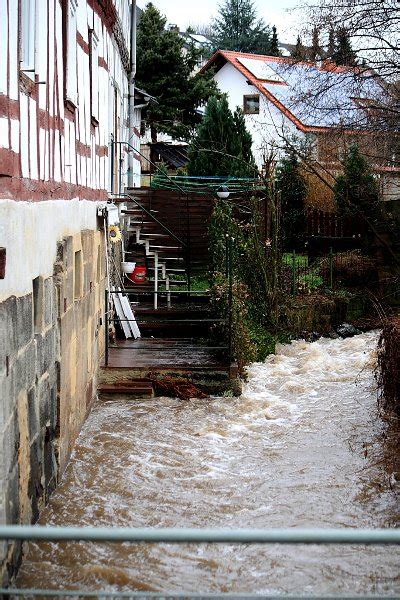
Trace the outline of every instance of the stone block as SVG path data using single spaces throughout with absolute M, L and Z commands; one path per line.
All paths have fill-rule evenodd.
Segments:
M 19 468 L 17 462 L 7 478 L 6 487 L 5 499 L 6 519 L 7 524 L 18 524 L 20 516 L 19 495 Z
M 36 395 L 36 390 L 34 386 L 28 392 L 27 396 L 28 410 L 28 418 L 29 438 L 31 442 L 40 434 L 39 413 Z
M 17 334 L 16 330 L 17 316 L 17 298 L 13 296 L 0 303 L 0 372 L 6 369 L 6 356 L 10 362 L 12 356 L 17 350 Z
M 94 236 L 95 234 L 93 230 L 85 230 L 81 232 L 81 240 L 83 256 L 83 262 L 92 265 L 94 260 Z M 97 250 L 97 243 L 96 248 Z
M 9 474 L 17 462 L 18 458 L 19 438 L 19 425 L 17 412 L 14 410 L 10 418 L 2 431 L 1 439 L 2 437 L 3 459 L 3 473 L 6 480 Z
M 54 282 L 52 277 L 46 279 L 44 282 L 43 296 L 44 295 L 43 301 L 44 319 L 44 324 L 46 328 L 53 323 L 56 319 L 57 315 L 56 306 L 56 292 Z
M 24 351 L 19 354 L 15 361 L 15 367 L 14 371 L 15 375 L 14 380 L 14 393 L 16 398 L 21 390 L 27 391 L 35 384 L 36 378 L 36 350 L 37 346 L 35 340 L 32 340 L 30 344 L 25 347 Z
M 36 336 L 37 350 L 37 376 L 40 377 L 50 369 L 58 356 L 57 332 L 56 328 L 52 328 L 45 333 L 46 334 Z
M 44 491 L 42 483 L 42 439 L 37 439 L 30 445 L 30 475 L 28 487 L 28 494 L 31 504 L 31 519 L 32 523 L 36 522 L 39 517 Z
M 74 301 L 74 281 L 73 270 L 71 269 L 65 272 L 62 280 L 61 289 L 61 293 L 62 313 L 73 305 Z
M 83 294 L 86 295 L 90 293 L 91 289 L 91 282 L 93 286 L 93 269 L 92 264 L 88 263 L 84 264 L 84 281 Z
M 48 422 L 50 422 L 51 415 L 50 408 L 51 396 L 51 392 L 50 377 L 46 377 L 39 380 L 37 387 L 37 401 L 39 417 L 39 427 L 44 428 Z
M 7 376 L 5 369 L 3 372 L 0 372 L 0 388 L 1 392 L 0 413 L 0 430 L 1 430 L 9 418 L 15 405 L 15 395 L 14 376 L 14 372 L 13 365 L 11 365 Z
M 43 457 L 43 465 L 45 488 L 45 493 L 46 501 L 51 493 L 55 489 L 58 477 L 58 466 L 54 443 L 50 429 L 47 428 L 44 442 Z
M 17 350 L 21 349 L 29 343 L 33 336 L 33 298 L 32 293 L 23 297 L 17 298 L 16 307 L 16 321 L 15 325 L 16 339 Z
M 73 270 L 74 266 L 74 252 L 73 237 L 69 236 L 63 239 L 63 262 L 65 270 Z

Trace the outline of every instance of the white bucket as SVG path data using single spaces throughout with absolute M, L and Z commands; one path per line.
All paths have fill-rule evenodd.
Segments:
M 122 267 L 122 271 L 127 274 L 129 274 L 133 272 L 135 268 L 136 264 L 135 262 L 123 262 L 121 263 Z

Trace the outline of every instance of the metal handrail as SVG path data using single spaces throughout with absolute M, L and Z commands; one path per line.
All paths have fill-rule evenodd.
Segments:
M 70 542 L 125 543 L 137 543 L 202 544 L 206 543 L 229 544 L 287 544 L 362 545 L 400 545 L 400 529 L 305 529 L 301 528 L 271 529 L 233 529 L 153 528 L 58 527 L 11 525 L 0 527 L 0 540 Z M 130 592 L 88 591 L 76 589 L 64 590 L 54 590 L 1 588 L 0 593 L 5 595 L 43 597 L 80 597 L 157 598 L 161 599 L 206 598 L 254 598 L 283 599 L 317 598 L 366 599 L 385 598 L 394 600 L 398 595 L 315 595 L 269 595 L 226 593 L 206 593 L 142 592 L 134 591 Z
M 177 236 L 163 223 L 142 205 L 137 199 L 132 196 L 128 194 L 122 193 L 117 194 L 111 194 L 120 197 L 125 197 L 130 199 L 128 200 L 135 202 L 135 204 L 155 222 L 161 226 L 167 233 L 182 245 L 182 247 L 186 247 L 186 243 Z
M 392 545 L 400 545 L 400 529 L 379 528 L 375 529 L 360 529 L 306 528 L 232 529 L 221 528 L 209 529 L 187 528 L 131 528 L 109 527 L 63 527 L 45 526 L 7 525 L 0 527 L 0 540 L 39 541 L 73 541 L 149 543 L 201 543 L 246 544 L 317 544 Z
M 209 600 L 213 599 L 236 600 L 334 600 L 400 600 L 398 595 L 352 595 L 320 595 L 316 596 L 308 595 L 278 595 L 227 593 L 178 593 L 172 592 L 168 593 L 158 592 L 139 592 L 135 591 L 127 592 L 123 592 L 71 590 L 53 590 L 0 588 L 0 594 L 27 597 L 25 596 L 59 598 L 94 598 L 97 600 L 108 600 L 112 598 L 121 599 L 127 599 L 138 598 L 142 600 L 146 599 L 169 600 Z

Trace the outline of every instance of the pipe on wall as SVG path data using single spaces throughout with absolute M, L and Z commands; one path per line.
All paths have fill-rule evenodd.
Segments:
M 136 12 L 137 14 L 136 0 L 132 0 L 131 4 L 130 25 L 130 65 L 129 82 L 128 105 L 128 131 L 129 141 L 131 140 L 133 129 L 135 122 L 135 110 L 134 99 L 135 87 L 136 65 L 136 35 L 137 23 Z M 128 155 L 128 187 L 133 187 L 134 158 L 132 150 Z

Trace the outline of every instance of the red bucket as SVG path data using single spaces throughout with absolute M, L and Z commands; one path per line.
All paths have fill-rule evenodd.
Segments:
M 145 282 L 146 280 L 146 267 L 142 266 L 136 266 L 132 273 L 128 275 L 130 276 L 129 277 L 133 283 L 137 284 L 141 284 Z

